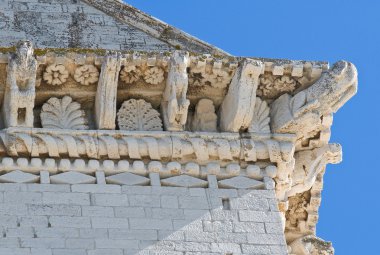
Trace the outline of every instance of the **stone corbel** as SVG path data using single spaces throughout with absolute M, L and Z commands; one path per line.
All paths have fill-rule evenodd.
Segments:
M 334 249 L 332 246 L 331 242 L 327 242 L 313 235 L 309 235 L 300 238 L 292 242 L 289 246 L 290 254 L 293 255 L 321 255 L 319 254 L 328 255 L 333 255 L 334 253 Z
M 264 68 L 264 64 L 260 61 L 249 59 L 245 59 L 240 65 L 233 78 L 226 96 L 220 108 L 220 129 L 224 132 L 237 132 L 242 129 L 247 129 L 251 123 L 253 118 L 256 99 L 256 93 L 259 81 L 259 76 L 262 72 Z
M 189 56 L 188 52 L 180 51 L 175 51 L 171 58 L 169 72 L 161 106 L 161 108 L 165 130 L 170 131 L 183 131 L 187 120 L 188 112 L 188 108 L 191 102 L 187 99 L 188 81 L 188 77 L 187 68 L 189 64 Z
M 340 61 L 335 64 L 331 69 L 324 73 L 318 81 L 308 88 L 292 96 L 288 94 L 283 95 L 273 102 L 271 109 L 271 124 L 272 132 L 277 133 L 293 133 L 300 137 L 304 134 L 312 132 L 316 126 L 321 126 L 321 117 L 334 113 L 357 92 L 357 71 L 354 65 L 348 62 Z
M 321 148 L 313 149 L 315 150 L 300 151 L 295 154 L 295 162 L 296 162 L 292 176 L 292 185 L 291 189 L 287 193 L 287 198 L 304 192 L 308 190 L 313 186 L 318 175 L 325 167 L 328 164 L 339 164 L 342 160 L 342 147 L 338 144 L 330 144 Z
M 97 129 L 105 129 L 110 130 L 115 129 L 116 125 L 116 106 L 117 90 L 119 75 L 121 67 L 121 58 L 119 54 L 114 55 L 110 54 L 105 57 L 102 66 L 97 89 L 95 104 L 95 121 Z

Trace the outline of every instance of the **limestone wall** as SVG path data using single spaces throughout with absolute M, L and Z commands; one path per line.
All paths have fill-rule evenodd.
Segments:
M 156 39 L 132 26 L 120 22 L 89 5 L 78 0 L 54 0 L 50 1 L 30 0 L 2 0 L 0 3 L 0 47 L 6 47 L 13 46 L 17 41 L 26 39 L 31 40 L 35 43 L 37 48 L 94 48 L 118 50 L 145 50 L 162 51 L 170 49 L 167 43 Z
M 281 224 L 281 217 L 278 211 L 274 191 L 268 190 L 257 190 L 215 189 L 138 186 L 98 185 L 6 184 L 0 184 L 0 227 L 2 234 L 0 241 L 0 254 L 77 255 L 85 255 L 160 254 L 286 254 L 286 247 Z

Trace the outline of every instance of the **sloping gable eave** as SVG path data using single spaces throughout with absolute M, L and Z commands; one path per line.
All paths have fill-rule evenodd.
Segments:
M 118 0 L 80 0 L 107 14 L 111 16 L 123 23 L 126 23 L 140 30 L 161 41 L 165 42 L 175 48 L 179 48 L 194 52 L 214 54 L 230 56 L 230 54 L 193 36 L 178 29 L 133 7 Z

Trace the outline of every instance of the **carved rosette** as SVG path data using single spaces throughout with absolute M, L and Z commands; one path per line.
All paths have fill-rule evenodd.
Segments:
M 264 73 L 266 74 L 260 76 L 260 84 L 258 90 L 258 95 L 263 97 L 266 98 L 271 99 L 276 98 L 285 93 L 292 93 L 299 85 L 296 80 L 296 79 L 289 75 L 277 76 L 272 75 L 274 74 L 268 73 Z
M 132 100 L 125 101 L 117 114 L 119 127 L 121 130 L 138 131 L 162 131 L 162 122 L 159 112 L 152 108 L 151 104 L 144 100 L 140 100 L 130 99 Z
M 157 85 L 163 82 L 165 77 L 164 78 L 165 73 L 163 69 L 159 67 L 149 67 L 144 73 L 144 80 L 148 83 L 153 85 Z
M 208 84 L 212 87 L 217 88 L 225 88 L 228 86 L 232 79 L 232 77 L 227 71 L 220 69 L 214 69 L 210 72 L 212 73 L 208 73 L 204 74 L 205 79 L 205 83 Z
M 127 84 L 132 84 L 140 79 L 142 75 L 142 71 L 140 67 L 132 65 L 128 66 L 124 66 L 124 67 L 120 73 L 120 79 Z
M 64 129 L 83 130 L 89 129 L 86 118 L 85 113 L 81 108 L 80 104 L 76 102 L 73 102 L 72 97 L 66 96 L 61 99 L 55 98 L 56 97 L 51 98 L 42 106 L 42 110 L 40 115 L 41 119 L 42 128 Z
M 207 66 L 203 68 L 199 67 L 194 67 L 190 69 L 189 76 L 189 84 L 193 86 L 210 86 L 214 88 L 223 89 L 227 88 L 228 86 L 231 82 L 233 74 L 233 71 L 223 68 L 217 68 Z
M 63 64 L 53 64 L 48 66 L 43 74 L 43 78 L 46 83 L 50 85 L 55 86 L 61 85 L 66 82 L 69 76 L 69 72 L 68 72 Z
M 74 79 L 79 83 L 85 86 L 87 86 L 93 84 L 97 82 L 99 78 L 99 72 L 97 68 L 93 65 L 82 65 L 76 69 L 74 75 Z

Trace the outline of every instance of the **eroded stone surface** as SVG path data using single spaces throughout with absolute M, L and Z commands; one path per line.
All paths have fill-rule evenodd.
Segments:
M 224 180 L 217 182 L 219 183 L 219 187 L 224 188 L 247 189 L 251 189 L 260 188 L 264 186 L 264 184 L 263 182 L 252 179 L 245 177 L 239 176 L 229 179 Z
M 107 183 L 113 184 L 117 184 L 133 186 L 136 185 L 147 185 L 151 182 L 150 181 L 148 178 L 134 174 L 128 173 L 119 173 L 121 174 L 114 175 L 107 177 L 106 178 Z
M 181 176 L 176 176 L 165 179 L 162 179 L 161 182 L 164 185 L 168 186 L 185 187 L 192 187 L 190 188 L 199 187 L 205 187 L 207 184 L 207 182 L 198 178 L 186 175 L 179 175 Z
M 31 41 L 17 44 L 15 53 L 0 54 L 0 84 L 5 84 L 5 90 L 1 91 L 5 129 L 0 130 L 1 182 L 29 182 L 77 184 L 63 194 L 59 201 L 88 205 L 95 203 L 97 208 L 81 208 L 84 217 L 73 222 L 48 216 L 52 227 L 83 224 L 82 228 L 124 228 L 129 231 L 154 230 L 154 234 L 145 232 L 134 239 L 125 240 L 112 238 L 135 233 L 110 233 L 104 239 L 99 231 L 96 243 L 87 244 L 90 250 L 77 247 L 83 254 L 97 252 L 95 247 L 140 251 L 145 237 L 155 242 L 155 249 L 170 248 L 173 254 L 186 252 L 286 254 L 285 236 L 292 254 L 333 254 L 332 246 L 315 237 L 326 163 L 340 163 L 342 150 L 339 145 L 329 144 L 333 114 L 357 92 L 357 70 L 350 62 L 340 61 L 329 70 L 326 62 L 315 62 L 231 57 L 219 50 L 154 19 L 116 0 L 88 0 L 65 3 L 50 0 L 49 4 L 17 1 L 0 3 L 7 16 L 0 16 L 0 45 L 12 46 L 20 36 L 29 35 L 38 46 L 92 48 L 100 50 L 68 49 L 48 52 L 38 49 L 38 56 L 34 56 Z M 20 201 L 57 202 L 58 194 L 42 194 L 20 194 Z M 187 222 L 190 216 L 203 219 L 201 223 Z M 75 241 L 65 240 L 66 248 L 75 248 Z M 105 53 L 104 49 L 129 50 L 122 52 Z M 115 211 L 101 206 L 123 206 Z M 239 225 L 227 224 L 233 218 L 239 220 Z M 27 239 L 19 244 L 30 248 Z M 29 212 L 41 212 L 38 208 L 29 208 Z M 171 186 L 175 190 L 168 191 L 163 186 Z M 18 21 L 16 34 L 13 20 Z M 40 186 L 46 189 L 56 189 L 52 186 Z M 4 197 L 6 203 L 14 194 Z M 82 194 L 70 194 L 79 189 Z M 101 194 L 87 196 L 100 190 Z M 135 196 L 138 187 L 142 193 Z M 244 236 L 245 231 L 255 233 Z M 34 222 L 48 221 L 40 218 Z M 109 197 L 102 193 L 116 194 Z M 53 27 L 57 33 L 50 34 Z
M 33 183 L 38 181 L 39 180 L 39 176 L 21 171 L 20 170 L 16 170 L 11 172 L 0 176 L 0 182 L 7 183 Z
M 67 172 L 51 176 L 50 175 L 50 179 L 51 183 L 56 184 L 91 184 L 95 183 L 96 179 L 95 177 L 80 173 L 71 171 L 70 171 L 68 172 Z

